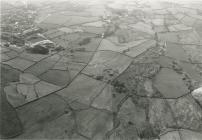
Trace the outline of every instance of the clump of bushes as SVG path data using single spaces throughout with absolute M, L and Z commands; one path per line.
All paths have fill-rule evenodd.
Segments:
M 40 45 L 37 45 L 32 48 L 28 48 L 26 49 L 29 53 L 38 54 L 44 54 L 44 55 L 49 53 L 49 49 L 45 47 Z
M 127 88 L 126 88 L 125 84 L 119 81 L 116 80 L 112 82 L 112 84 L 116 92 L 121 93 L 123 93 L 127 92 Z
M 85 45 L 89 43 L 90 43 L 91 39 L 90 38 L 86 38 L 81 41 L 79 43 L 80 46 Z
M 95 77 L 96 79 L 97 80 L 101 80 L 101 82 L 104 78 L 104 76 L 100 75 Z

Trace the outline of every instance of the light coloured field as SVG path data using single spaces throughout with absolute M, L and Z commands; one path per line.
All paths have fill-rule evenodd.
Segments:
M 82 38 L 82 37 L 76 41 L 69 43 L 69 46 L 72 50 L 77 51 L 95 51 L 98 47 L 101 41 L 101 38 L 90 38 L 86 37 Z M 85 39 L 89 39 L 89 43 L 88 41 L 87 44 L 81 43 L 84 39 L 85 41 Z
M 152 47 L 155 47 L 156 45 L 156 41 L 154 40 L 148 40 L 143 43 L 134 47 L 130 48 L 126 53 L 128 55 L 132 57 L 135 57 L 141 54 L 147 50 Z
M 130 25 L 130 27 L 131 27 L 135 29 L 149 34 L 154 35 L 155 31 L 154 33 L 154 30 L 152 30 L 152 26 L 150 24 L 146 24 L 142 22 L 138 22 L 138 23 Z
M 46 23 L 57 24 L 61 25 L 62 24 L 66 21 L 66 22 L 71 19 L 70 17 L 62 15 L 63 14 L 53 14 L 49 16 L 45 19 L 44 19 L 42 23 Z
M 191 30 L 193 28 L 188 26 L 187 26 L 183 24 L 175 24 L 177 25 L 172 25 L 168 27 L 169 31 L 172 31 L 170 32 L 175 31 L 187 30 Z
M 106 39 L 103 39 L 100 45 L 99 50 L 109 50 L 119 52 L 124 52 L 122 51 L 132 48 L 130 47 L 134 47 L 141 44 L 142 43 L 146 41 L 145 39 L 134 41 L 127 43 L 117 44 L 113 43 L 110 41 Z
M 68 26 L 82 24 L 92 22 L 98 21 L 100 19 L 97 17 L 89 17 L 75 16 L 70 16 L 67 18 L 66 16 L 67 21 L 63 23 L 65 26 Z
M 98 22 L 93 22 L 84 24 L 81 26 L 88 26 L 99 27 L 103 27 L 104 23 L 101 21 L 96 21 Z
M 104 75 L 103 74 L 105 70 L 110 70 L 114 72 L 119 74 L 121 73 L 127 68 L 131 61 L 132 60 L 128 57 L 118 53 L 110 51 L 100 51 L 96 52 L 93 58 L 86 68 L 85 68 L 83 72 L 89 75 L 96 76 Z

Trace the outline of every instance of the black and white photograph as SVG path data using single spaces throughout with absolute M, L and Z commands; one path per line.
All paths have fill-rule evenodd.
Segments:
M 0 118 L 0 140 L 11 140 L 202 140 L 202 0 L 0 0 L 0 35 L 0 81 L 1 85 Z

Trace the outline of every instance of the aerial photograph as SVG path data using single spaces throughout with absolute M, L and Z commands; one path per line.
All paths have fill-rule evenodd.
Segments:
M 202 140 L 202 0 L 0 0 L 0 26 L 1 39 L 0 44 L 1 99 L 0 106 L 0 140 L 21 140 Z

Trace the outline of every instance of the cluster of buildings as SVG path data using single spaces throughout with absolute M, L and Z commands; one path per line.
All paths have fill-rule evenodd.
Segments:
M 10 45 L 20 47 L 25 47 L 29 50 L 35 49 L 35 47 L 39 48 L 43 50 L 44 49 L 48 50 L 49 48 L 53 48 L 55 44 L 40 33 L 43 31 L 41 28 L 39 28 L 34 25 L 34 21 L 37 15 L 37 9 L 36 9 L 31 5 L 26 7 L 22 5 L 20 9 L 20 7 L 12 7 L 8 9 L 2 9 L 7 11 L 2 15 L 1 14 L 2 19 L 1 32 L 1 44 L 6 46 L 9 47 Z M 35 52 L 40 53 L 40 50 Z

